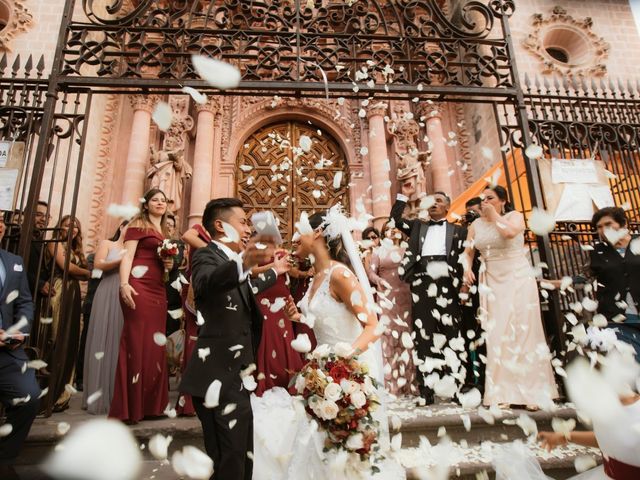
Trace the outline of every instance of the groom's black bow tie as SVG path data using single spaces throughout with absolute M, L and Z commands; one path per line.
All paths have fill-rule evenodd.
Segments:
M 429 220 L 428 224 L 431 225 L 444 225 L 446 221 L 446 220 L 442 219 L 444 220 Z

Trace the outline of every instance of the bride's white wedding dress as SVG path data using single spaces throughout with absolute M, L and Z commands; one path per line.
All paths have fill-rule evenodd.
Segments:
M 372 475 L 370 468 L 355 460 L 357 456 L 349 457 L 346 453 L 324 452 L 325 434 L 306 413 L 300 397 L 290 396 L 285 389 L 275 388 L 268 391 L 260 398 L 253 395 L 251 399 L 254 419 L 254 459 L 253 480 L 276 480 L 295 479 L 322 480 L 363 479 L 386 480 L 405 479 L 404 469 L 389 456 L 378 465 L 380 472 Z M 325 344 L 332 347 L 339 343 L 353 343 L 363 330 L 362 325 L 346 306 L 333 298 L 329 289 L 331 274 L 335 269 L 348 269 L 340 264 L 334 264 L 329 270 L 322 283 L 315 289 L 312 283 L 299 305 L 303 315 L 314 320 L 313 330 L 319 345 Z M 372 347 L 358 357 L 369 366 L 371 376 L 381 379 L 381 358 L 377 358 L 376 350 Z M 381 426 L 380 444 L 383 452 L 389 453 L 388 419 L 384 408 L 379 408 L 375 414 Z

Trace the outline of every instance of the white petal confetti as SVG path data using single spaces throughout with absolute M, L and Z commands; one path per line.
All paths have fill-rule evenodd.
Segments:
M 100 389 L 95 392 L 91 394 L 87 397 L 87 404 L 90 405 L 92 404 L 102 396 L 102 390 Z
M 164 437 L 162 434 L 156 434 L 151 437 L 148 444 L 149 452 L 158 460 L 163 460 L 167 458 L 168 454 L 168 449 L 169 445 L 174 438 L 171 436 Z
M 9 304 L 19 297 L 19 291 L 17 290 L 13 290 L 7 295 L 6 300 L 6 304 Z
M 307 333 L 302 333 L 297 335 L 297 336 L 292 342 L 291 340 L 291 345 L 293 349 L 300 353 L 307 353 L 311 351 L 311 342 Z
M 218 380 L 214 380 L 209 386 L 206 392 L 205 397 L 204 406 L 207 408 L 216 408 L 219 404 L 219 399 L 222 383 Z
M 204 362 L 209 355 L 210 355 L 211 351 L 210 352 L 210 347 L 206 347 L 204 348 L 198 348 L 198 357 Z
M 201 93 L 197 90 L 191 87 L 186 86 L 182 88 L 182 92 L 190 95 L 191 97 L 197 104 L 202 105 L 206 104 L 207 100 L 207 95 Z
M 160 101 L 156 105 L 152 115 L 152 120 L 156 123 L 158 127 L 161 131 L 165 132 L 169 130 L 173 121 L 173 113 L 170 105 L 166 102 Z
M 143 265 L 137 265 L 131 269 L 131 275 L 135 278 L 141 278 L 147 273 L 148 269 L 148 267 Z
M 156 345 L 161 346 L 165 346 L 167 341 L 167 339 L 164 333 L 159 332 L 155 332 L 153 335 L 153 340 Z
M 525 155 L 530 159 L 535 160 L 540 159 L 543 155 L 543 150 L 541 146 L 534 144 L 532 144 L 527 147 L 525 151 Z
M 544 210 L 533 207 L 529 220 L 529 226 L 532 231 L 536 234 L 541 236 L 545 236 L 552 232 L 555 227 L 556 222 L 553 214 Z
M 69 423 L 65 422 L 59 422 L 56 429 L 58 434 L 61 436 L 63 436 L 70 430 L 71 426 Z
M 212 475 L 214 468 L 213 462 L 209 456 L 194 446 L 185 446 L 182 450 L 174 452 L 172 459 L 172 466 L 177 475 L 199 480 L 208 480 Z
M 6 423 L 1 426 L 0 427 L 0 438 L 7 436 L 12 432 L 13 428 L 11 424 L 7 423 Z
M 119 421 L 107 419 L 92 419 L 76 427 L 63 441 L 63 448 L 57 448 L 43 466 L 44 471 L 55 478 L 89 478 L 93 480 L 133 479 L 138 478 L 142 461 L 141 454 L 136 441 L 128 427 Z
M 126 205 L 110 204 L 106 212 L 109 216 L 122 219 L 129 220 L 135 216 L 140 213 L 140 209 L 136 206 L 130 204 Z
M 227 63 L 199 55 L 192 55 L 192 61 L 193 65 L 198 75 L 210 85 L 223 90 L 235 88 L 238 86 L 241 80 L 241 73 L 236 67 Z

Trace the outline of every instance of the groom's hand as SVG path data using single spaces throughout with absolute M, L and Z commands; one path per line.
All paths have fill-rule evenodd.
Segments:
M 267 263 L 272 259 L 275 246 L 273 237 L 256 235 L 249 240 L 243 253 L 243 266 L 246 271 L 259 264 Z

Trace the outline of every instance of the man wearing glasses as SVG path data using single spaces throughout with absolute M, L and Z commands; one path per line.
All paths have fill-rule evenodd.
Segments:
M 45 233 L 50 217 L 48 210 L 48 204 L 43 201 L 38 201 L 34 222 L 33 237 L 30 249 L 28 269 L 27 275 L 28 275 L 29 286 L 36 299 L 36 305 L 38 305 L 37 299 L 40 295 L 44 296 L 53 295 L 52 289 L 49 283 L 49 269 L 44 261 L 44 239 Z

